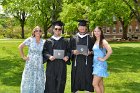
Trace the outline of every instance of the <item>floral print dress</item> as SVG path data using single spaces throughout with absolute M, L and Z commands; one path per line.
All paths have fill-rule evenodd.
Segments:
M 39 43 L 36 43 L 36 38 L 34 37 L 30 37 L 26 39 L 23 43 L 28 46 L 28 54 L 29 60 L 26 61 L 24 69 L 22 76 L 21 87 L 21 93 L 44 93 L 45 81 L 45 76 L 44 69 L 43 60 L 42 53 L 44 42 L 44 41 L 42 38 Z

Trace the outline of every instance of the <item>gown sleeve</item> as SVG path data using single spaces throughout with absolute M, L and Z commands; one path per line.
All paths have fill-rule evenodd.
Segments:
M 66 40 L 66 46 L 67 44 L 66 49 L 66 56 L 70 57 L 68 58 L 70 59 L 66 62 L 69 66 L 71 64 L 70 61 L 71 54 L 70 47 L 70 40 Z
M 74 36 L 72 38 L 71 36 L 69 43 L 70 41 L 69 45 L 70 43 L 70 50 L 71 54 L 70 59 L 72 62 L 75 56 L 72 51 L 73 50 L 77 49 L 76 48 L 76 40 Z
M 76 49 L 76 41 L 74 37 L 71 37 L 69 43 L 70 41 L 70 49 L 71 51 Z
M 43 63 L 44 63 L 50 59 L 48 58 L 52 55 L 48 52 L 50 51 L 49 45 L 50 47 L 49 41 L 47 39 L 44 44 L 42 53 L 43 55 Z

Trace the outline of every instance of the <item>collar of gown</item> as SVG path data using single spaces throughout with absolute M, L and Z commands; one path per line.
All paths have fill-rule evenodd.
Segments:
M 57 37 L 53 35 L 54 36 L 50 37 L 56 40 L 59 40 L 62 36 Z
M 83 38 L 87 36 L 88 35 L 90 34 L 86 34 L 82 35 L 79 33 L 76 34 L 81 38 Z

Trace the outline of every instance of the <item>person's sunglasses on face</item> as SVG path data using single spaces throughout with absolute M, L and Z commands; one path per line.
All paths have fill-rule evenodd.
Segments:
M 40 30 L 35 30 L 35 32 L 43 32 Z
M 55 30 L 61 31 L 63 29 L 59 28 L 55 28 Z

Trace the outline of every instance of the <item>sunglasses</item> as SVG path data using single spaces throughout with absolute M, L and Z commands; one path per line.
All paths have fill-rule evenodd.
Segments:
M 55 28 L 55 30 L 61 31 L 63 29 L 59 28 Z
M 43 32 L 40 30 L 35 30 L 35 32 Z

